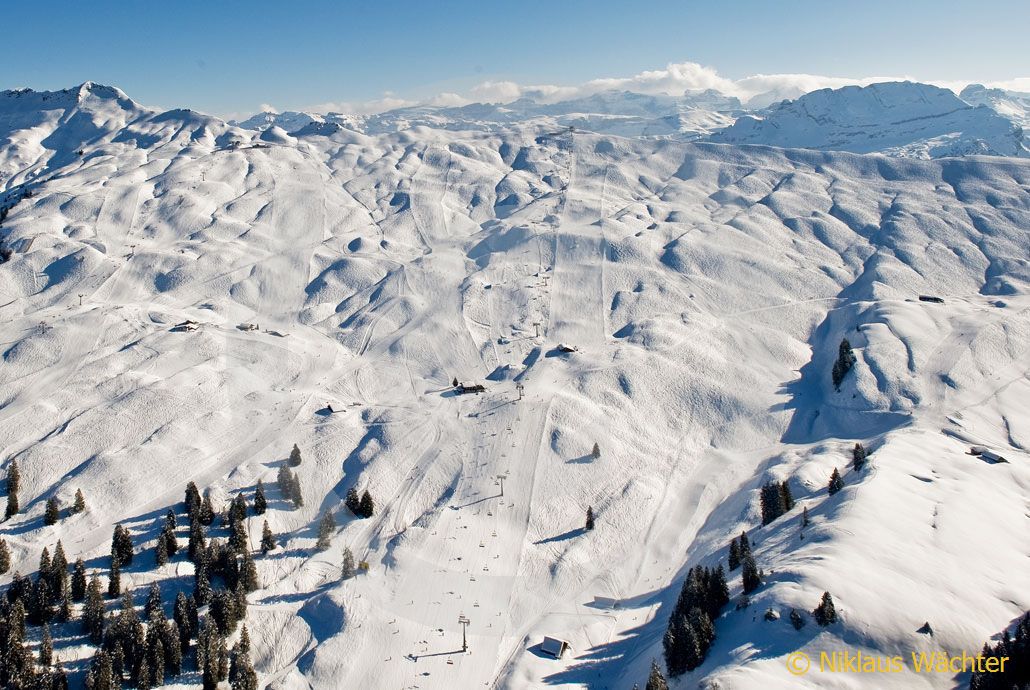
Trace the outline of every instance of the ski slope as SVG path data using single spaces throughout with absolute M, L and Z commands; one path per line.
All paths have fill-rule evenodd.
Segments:
M 0 445 L 22 468 L 22 513 L 0 526 L 12 552 L 12 570 L 33 571 L 41 550 L 61 539 L 69 555 L 105 569 L 112 524 L 129 526 L 139 546 L 153 546 L 159 520 L 192 480 L 223 502 L 263 480 L 281 549 L 257 561 L 263 588 L 251 595 L 247 621 L 263 687 L 628 688 L 644 681 L 687 568 L 724 561 L 729 538 L 747 529 L 768 580 L 747 609 L 723 614 L 709 661 L 677 683 L 689 688 L 706 679 L 727 688 L 798 687 L 782 661 L 790 651 L 852 646 L 887 653 L 920 645 L 971 652 L 1030 606 L 1026 495 L 1029 488 L 1030 161 L 988 157 L 935 160 L 616 137 L 514 123 L 496 131 L 420 127 L 374 135 L 338 128 L 328 135 L 246 131 L 188 111 L 155 114 L 98 88 L 56 98 L 64 110 L 17 126 L 3 145 L 4 192 L 14 198 L 1 234 L 15 256 L 0 267 L 3 362 L 0 368 Z M 123 586 L 192 589 L 192 565 L 180 557 L 158 570 L 148 552 L 123 573 Z M 768 478 L 789 479 L 800 505 L 769 527 L 758 528 L 757 490 Z M 785 620 L 791 606 L 811 611 L 824 590 L 833 591 L 843 623 L 794 631 Z M 295 442 L 305 458 L 298 471 L 306 505 L 294 511 L 274 488 L 275 473 Z M 825 496 L 832 467 L 844 470 L 856 439 L 873 449 L 868 471 L 845 474 L 845 491 Z M 854 344 L 859 363 L 838 394 L 828 373 L 844 335 Z M 49 495 L 69 505 L 79 487 L 90 509 L 48 528 L 41 517 Z M 351 486 L 372 491 L 378 510 L 370 520 L 350 517 L 342 502 Z M 314 551 L 318 520 L 332 510 L 340 526 L 327 552 Z M 370 565 L 367 573 L 339 583 L 343 546 Z M 539 651 L 543 635 L 566 638 L 573 649 L 559 662 Z M 972 443 L 998 449 L 1010 462 L 993 466 L 964 453 Z M 955 678 L 904 676 L 893 687 L 954 687 Z M 57 651 L 76 674 L 90 650 L 82 645 Z M 455 395 L 453 379 L 487 386 L 484 394 Z M 814 523 L 799 537 L 800 506 L 808 506 Z M 595 531 L 582 530 L 587 505 L 598 517 Z M 187 318 L 201 324 L 195 333 L 171 330 Z M 785 612 L 777 623 L 761 620 L 769 606 Z M 934 623 L 931 641 L 914 631 L 926 620 Z M 459 615 L 470 621 L 463 653 Z M 945 304 L 919 302 L 919 294 L 940 295 Z M 248 522 L 256 544 L 261 517 Z

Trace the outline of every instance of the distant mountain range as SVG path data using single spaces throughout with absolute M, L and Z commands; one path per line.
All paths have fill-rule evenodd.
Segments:
M 674 96 L 656 96 L 616 90 L 556 103 L 542 103 L 526 97 L 504 104 L 473 104 L 456 107 L 418 106 L 401 108 L 366 116 L 296 112 L 264 112 L 232 125 L 260 131 L 273 126 L 304 135 L 333 133 L 336 126 L 371 135 L 420 126 L 452 130 L 489 130 L 531 122 L 624 136 L 653 136 L 692 140 L 884 154 L 903 157 L 934 158 L 975 154 L 1013 156 L 1028 155 L 1028 138 L 1023 129 L 1030 120 L 1030 95 L 970 84 L 959 96 L 946 89 L 921 83 L 897 82 L 821 90 L 805 94 L 772 92 L 754 97 L 745 105 L 739 99 L 711 89 Z
M 26 89 L 0 92 L 0 181 L 5 174 L 34 175 L 46 164 L 55 167 L 99 140 L 115 146 L 135 142 L 141 149 L 175 140 L 185 145 L 208 139 L 222 146 L 281 141 L 285 137 L 335 136 L 342 133 L 377 135 L 423 127 L 440 130 L 497 132 L 517 127 L 550 131 L 566 128 L 609 135 L 883 154 L 897 157 L 934 158 L 969 155 L 1030 156 L 1030 139 L 1025 128 L 1030 120 L 1030 94 L 970 85 L 958 95 L 946 89 L 921 83 L 899 82 L 820 90 L 755 109 L 770 93 L 745 103 L 714 90 L 691 91 L 678 96 L 656 96 L 624 91 L 610 91 L 552 104 L 524 98 L 505 104 L 478 103 L 461 106 L 410 106 L 370 115 L 295 112 L 263 112 L 241 121 L 227 121 L 183 108 L 162 112 L 141 106 L 117 88 L 89 82 L 64 91 L 38 92 Z

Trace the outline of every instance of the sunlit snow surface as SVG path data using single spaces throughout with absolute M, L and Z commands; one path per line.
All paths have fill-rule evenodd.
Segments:
M 33 572 L 41 550 L 61 538 L 69 556 L 106 571 L 112 524 L 124 523 L 147 550 L 122 576 L 123 587 L 192 588 L 192 565 L 182 558 L 155 570 L 152 553 L 160 518 L 191 479 L 223 501 L 263 479 L 281 549 L 257 561 L 263 588 L 251 595 L 247 621 L 262 684 L 277 688 L 629 687 L 644 682 L 687 567 L 723 561 L 729 538 L 747 528 L 767 582 L 744 611 L 726 607 L 708 660 L 679 686 L 712 678 L 723 688 L 822 687 L 819 674 L 796 679 L 783 666 L 787 652 L 851 649 L 892 654 L 924 649 L 971 652 L 1030 606 L 1030 397 L 1030 160 L 982 157 L 918 161 L 881 156 L 622 138 L 513 123 L 494 132 L 415 128 L 393 133 L 248 131 L 190 111 L 150 112 L 104 86 L 3 102 L 0 174 L 9 199 L 30 188 L 2 225 L 13 259 L 0 267 L 0 445 L 22 467 L 21 513 L 0 527 L 12 550 L 12 571 Z M 758 528 L 757 488 L 769 478 L 789 479 L 799 506 L 767 528 Z M 811 611 L 825 589 L 833 593 L 843 623 L 794 631 L 785 616 L 792 607 Z M 292 511 L 273 487 L 277 469 L 296 442 L 305 507 Z M 44 501 L 55 493 L 66 506 L 81 486 L 91 509 L 44 527 Z M 854 345 L 859 363 L 836 393 L 828 375 L 842 336 Z M 351 519 L 341 503 L 350 486 L 371 489 L 379 508 L 373 519 Z M 876 677 L 876 687 L 953 687 L 951 675 Z M 342 526 L 325 554 L 313 550 L 319 517 L 331 509 Z M 344 545 L 371 566 L 367 574 L 337 583 Z M 543 634 L 568 639 L 573 649 L 559 662 L 539 652 Z M 866 471 L 845 471 L 856 439 L 874 450 Z M 994 448 L 1010 461 L 993 465 L 965 453 L 972 444 Z M 486 384 L 485 395 L 454 396 L 451 379 Z M 828 499 L 825 485 L 834 466 L 844 472 L 845 491 Z M 57 645 L 69 667 L 91 650 Z M 469 653 L 461 654 L 460 614 L 469 617 Z M 588 504 L 596 511 L 597 529 L 581 532 Z M 812 523 L 800 538 L 800 506 L 808 506 Z M 187 318 L 201 324 L 195 333 L 171 330 Z M 762 620 L 769 606 L 784 614 L 776 623 Z M 919 294 L 941 295 L 944 305 L 917 301 Z M 262 517 L 248 521 L 256 544 Z M 934 637 L 915 632 L 929 620 Z

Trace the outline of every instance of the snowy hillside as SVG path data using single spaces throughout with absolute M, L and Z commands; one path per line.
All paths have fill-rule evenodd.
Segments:
M 1030 406 L 1030 159 L 980 156 L 932 161 L 556 130 L 567 115 L 431 126 L 425 119 L 397 131 L 357 131 L 329 121 L 246 130 L 188 110 L 155 113 L 108 87 L 89 85 L 58 93 L 6 92 L 0 96 L 1 239 L 11 258 L 0 266 L 3 357 L 0 374 L 0 449 L 21 468 L 20 511 L 0 526 L 15 572 L 34 573 L 43 548 L 57 544 L 107 578 L 113 525 L 127 526 L 140 553 L 121 574 L 122 588 L 191 592 L 195 581 L 181 521 L 179 556 L 158 567 L 154 555 L 161 522 L 192 480 L 221 508 L 241 491 L 251 501 L 258 481 L 268 489 L 268 512 L 245 520 L 255 548 L 266 518 L 280 547 L 256 559 L 260 588 L 248 596 L 247 624 L 261 688 L 627 688 L 646 679 L 688 568 L 726 562 L 728 541 L 746 529 L 766 579 L 745 608 L 725 607 L 707 660 L 672 686 L 736 688 L 827 687 L 825 676 L 792 677 L 783 663 L 788 652 L 846 648 L 893 654 L 915 649 L 973 652 L 1030 606 Z M 816 93 L 726 130 L 720 141 L 868 150 L 920 141 L 925 155 L 972 150 L 1016 153 L 1008 121 L 955 99 L 911 84 Z M 952 688 L 969 678 L 907 673 L 885 678 L 835 678 L 838 687 Z M 78 684 L 94 650 L 72 622 L 55 628 L 56 651 Z M 762 528 L 757 491 L 769 479 L 789 482 L 798 505 Z M 789 609 L 810 611 L 832 591 L 841 621 L 792 629 Z M 276 488 L 276 477 L 295 443 L 303 505 L 297 508 Z M 856 364 L 835 392 L 829 374 L 844 336 L 854 345 Z M 69 507 L 81 488 L 89 509 L 45 524 L 47 498 Z M 375 496 L 375 514 L 358 519 L 344 505 L 351 487 Z M 541 651 L 544 635 L 567 640 L 572 649 L 559 661 Z M 369 569 L 340 582 L 345 546 Z M 1009 462 L 995 465 L 966 453 L 973 443 L 999 451 Z M 860 441 L 873 452 L 864 470 L 849 470 L 851 448 Z M 328 550 L 315 549 L 320 520 L 336 517 Z M 870 115 L 861 131 L 839 130 L 840 113 Z M 826 495 L 834 466 L 843 474 L 844 490 Z M 452 380 L 485 386 L 485 393 L 458 394 Z M 729 573 L 733 605 L 741 599 L 740 570 Z M 905 121 L 904 136 L 886 139 L 886 124 Z M 459 616 L 469 619 L 465 653 Z M 176 688 L 200 683 L 190 671 Z M 220 517 L 210 535 L 227 536 Z M 588 506 L 597 526 L 583 529 Z
M 947 89 L 909 82 L 896 82 L 814 91 L 795 100 L 772 105 L 758 117 L 748 116 L 740 118 L 730 127 L 714 135 L 711 140 L 727 143 L 809 148 L 867 153 L 876 152 L 920 158 L 935 158 L 976 154 L 1028 156 L 1021 129 L 989 107 L 972 107 Z

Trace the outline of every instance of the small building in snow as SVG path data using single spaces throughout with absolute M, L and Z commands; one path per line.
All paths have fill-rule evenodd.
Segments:
M 486 390 L 485 386 L 481 384 L 471 384 L 459 383 L 455 388 L 455 392 L 458 394 L 465 394 L 474 393 L 476 394 L 485 392 Z
M 565 652 L 570 646 L 567 641 L 556 638 L 545 636 L 540 646 L 541 652 L 560 660 Z
M 1007 459 L 992 450 L 984 449 L 979 454 L 980 457 L 985 460 L 992 463 L 1008 463 Z

